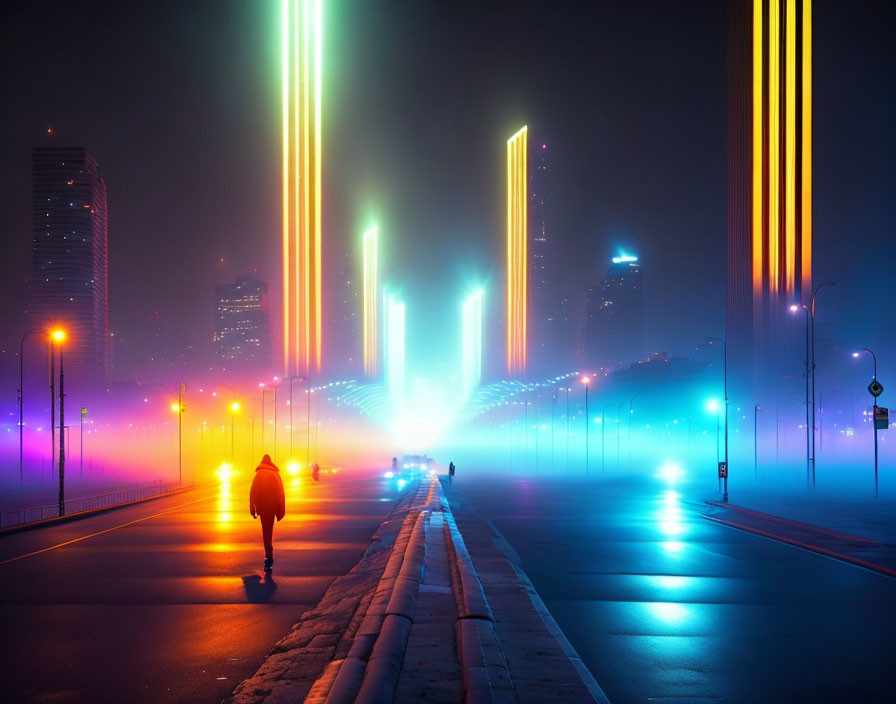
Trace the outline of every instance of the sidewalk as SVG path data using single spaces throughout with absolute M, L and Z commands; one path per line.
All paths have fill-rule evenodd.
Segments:
M 503 538 L 450 488 L 429 477 L 408 492 L 379 530 L 363 559 L 349 574 L 335 581 L 318 606 L 306 613 L 272 652 L 255 676 L 241 683 L 227 700 L 231 703 L 304 701 L 315 704 L 411 702 L 469 703 L 606 702 L 606 698 L 553 621 Z
M 703 517 L 720 524 L 779 541 L 877 572 L 896 579 L 896 545 L 866 535 L 888 537 L 893 535 L 894 523 L 890 515 L 884 514 L 881 505 L 870 506 L 865 502 L 826 501 L 815 497 L 808 501 L 796 504 L 783 503 L 780 499 L 758 499 L 743 501 L 744 505 L 706 501 L 710 508 Z M 848 533 L 828 526 L 841 526 L 858 530 L 854 533 Z M 777 513 L 772 513 L 749 507 L 758 505 Z

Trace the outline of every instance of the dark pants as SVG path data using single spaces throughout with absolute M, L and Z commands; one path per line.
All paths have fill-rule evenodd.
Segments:
M 266 558 L 271 558 L 273 552 L 272 537 L 275 520 L 275 513 L 260 513 L 259 516 L 261 522 L 265 552 Z

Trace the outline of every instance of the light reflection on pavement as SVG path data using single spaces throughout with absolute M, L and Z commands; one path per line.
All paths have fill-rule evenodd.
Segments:
M 491 519 L 522 559 L 522 566 L 567 636 L 612 702 L 891 701 L 891 659 L 896 650 L 896 581 L 795 548 L 716 525 L 700 517 L 703 496 L 686 485 L 639 479 L 596 481 L 474 477 L 467 474 L 454 485 L 484 517 Z

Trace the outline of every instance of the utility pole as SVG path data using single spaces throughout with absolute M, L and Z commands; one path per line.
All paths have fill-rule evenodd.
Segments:
M 762 410 L 759 404 L 754 405 L 754 480 L 758 480 L 758 413 Z
M 59 451 L 59 516 L 65 515 L 64 482 L 65 460 L 65 432 L 64 409 L 64 349 L 61 343 L 59 349 L 60 363 L 59 386 L 59 416 L 60 428 Z

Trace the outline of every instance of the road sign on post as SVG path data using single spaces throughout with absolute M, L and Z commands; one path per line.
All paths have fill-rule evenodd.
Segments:
M 885 430 L 889 427 L 888 411 L 888 407 L 883 407 L 875 406 L 874 411 L 874 416 L 875 430 Z
M 727 462 L 721 461 L 718 464 L 718 476 L 720 479 L 724 479 L 728 477 L 728 471 Z
M 884 389 L 881 383 L 875 378 L 869 384 L 867 388 L 869 392 L 873 397 L 877 398 L 882 394 Z

